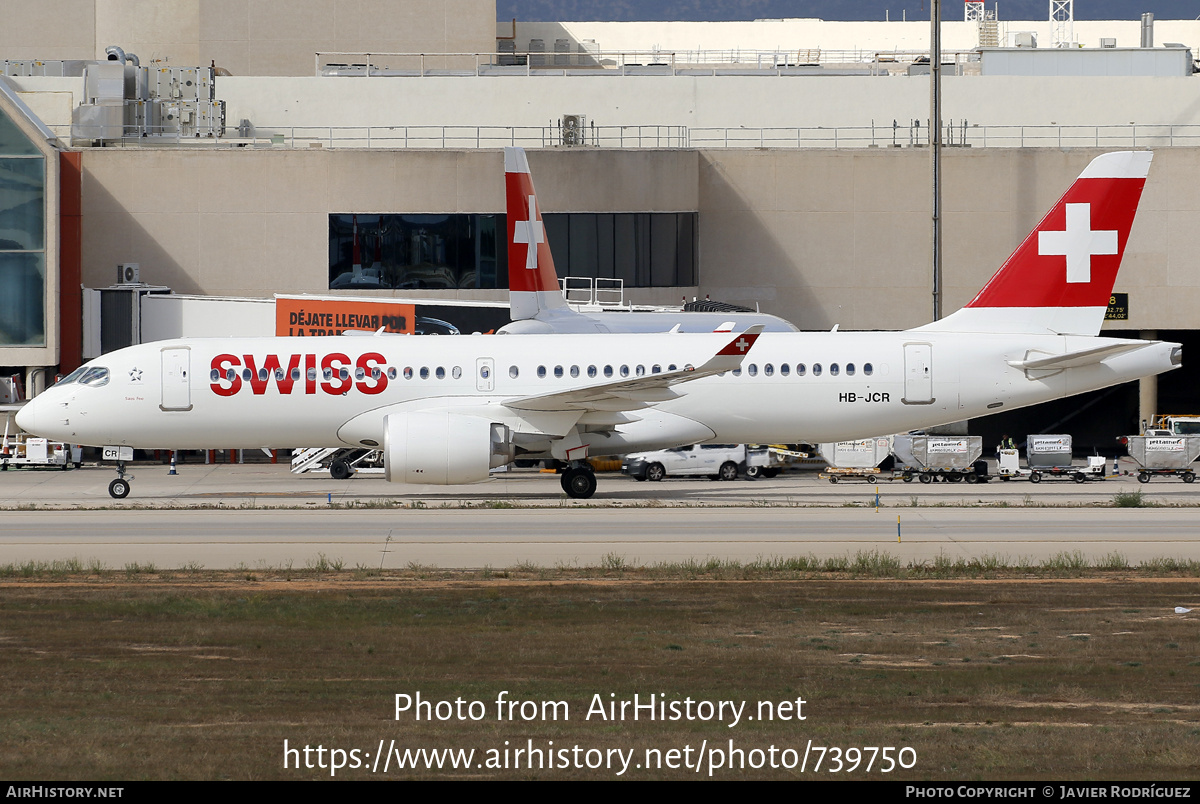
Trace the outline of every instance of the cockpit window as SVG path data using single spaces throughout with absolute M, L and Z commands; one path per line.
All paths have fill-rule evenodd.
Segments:
M 80 377 L 88 367 L 81 366 L 68 374 L 57 382 L 56 385 L 63 385 L 72 383 L 78 381 Z
M 100 387 L 105 385 L 109 382 L 110 374 L 108 368 L 91 366 L 86 368 L 78 379 L 80 384 L 96 387 Z

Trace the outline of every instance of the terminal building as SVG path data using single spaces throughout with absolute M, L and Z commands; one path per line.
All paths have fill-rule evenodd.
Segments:
M 660 306 L 706 296 L 781 316 L 805 330 L 905 329 L 932 318 L 928 22 L 530 23 L 496 19 L 495 0 L 306 0 L 296 4 L 271 0 L 55 0 L 36 4 L 0 0 L 0 376 L 18 376 L 27 396 L 87 359 L 120 345 L 174 335 L 262 334 L 265 308 L 278 296 L 406 299 L 437 305 L 496 305 L 507 300 L 502 146 L 526 147 L 560 275 L 622 281 L 627 301 Z M 1155 412 L 1200 413 L 1200 312 L 1200 75 L 1196 74 L 1200 21 L 1003 21 L 969 0 L 962 21 L 942 24 L 943 311 L 966 303 L 1095 155 L 1112 149 L 1151 148 L 1156 154 L 1105 328 L 1107 334 L 1176 340 L 1185 344 L 1184 368 L 1157 379 L 968 424 L 973 434 L 1074 432 L 1077 444 L 1113 449 L 1115 435 L 1134 432 Z

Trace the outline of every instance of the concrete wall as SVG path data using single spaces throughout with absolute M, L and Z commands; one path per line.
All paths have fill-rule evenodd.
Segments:
M 139 262 L 143 282 L 168 286 L 180 293 L 267 297 L 274 293 L 326 293 L 328 289 L 328 216 L 332 213 L 495 213 L 504 211 L 503 157 L 499 151 L 273 151 L 269 150 L 199 151 L 171 149 L 96 149 L 83 151 L 83 283 L 91 288 L 110 285 L 116 263 Z M 689 211 L 698 210 L 698 154 L 688 151 L 586 151 L 577 153 L 537 152 L 529 154 L 543 209 L 550 211 Z M 506 299 L 507 293 L 461 291 L 461 298 Z M 443 297 L 438 293 L 406 290 L 376 294 Z M 679 302 L 678 294 L 673 291 L 651 300 Z
M 583 114 L 598 126 L 662 125 L 730 128 L 871 126 L 889 130 L 894 119 L 906 128 L 911 119 L 929 119 L 929 80 L 927 76 L 826 77 L 804 76 L 647 76 L 538 74 L 529 76 L 428 77 L 219 78 L 217 94 L 228 102 L 227 120 L 248 119 L 259 128 L 389 126 L 549 126 L 566 114 Z M 1053 125 L 1200 124 L 1200 77 L 1100 77 L 962 76 L 943 79 L 943 118 L 983 126 L 1012 125 Z
M 629 292 L 633 302 L 677 302 L 686 293 L 751 304 L 794 321 L 804 328 L 889 329 L 916 326 L 931 319 L 929 164 L 925 149 L 802 150 L 728 150 L 704 151 L 531 151 L 530 161 L 544 211 L 699 211 L 699 287 Z M 140 262 L 143 280 L 187 293 L 266 297 L 274 293 L 325 293 L 328 284 L 328 214 L 356 212 L 497 212 L 503 209 L 502 157 L 498 151 L 225 151 L 98 149 L 84 152 L 84 285 L 107 286 L 116 262 Z M 944 264 L 946 312 L 968 302 L 1100 149 L 954 149 L 944 155 Z M 1115 329 L 1200 329 L 1200 278 L 1193 266 L 1200 249 L 1200 148 L 1158 150 L 1116 290 L 1129 293 L 1130 318 Z M 459 291 L 455 298 L 497 299 L 503 292 Z
M 116 44 L 139 56 L 143 65 L 156 61 L 183 66 L 207 66 L 211 61 L 235 74 L 276 75 L 313 75 L 315 51 L 489 52 L 494 49 L 495 0 L 262 0 L 37 0 L 0 0 L 0 59 L 103 59 L 105 47 Z

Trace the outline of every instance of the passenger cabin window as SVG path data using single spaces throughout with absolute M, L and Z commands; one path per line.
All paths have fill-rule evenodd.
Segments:
M 812 370 L 813 376 L 820 376 L 822 372 L 822 368 L 821 364 L 817 363 L 818 364 L 813 364 Z
M 873 365 L 870 363 L 865 363 L 863 366 L 863 371 L 865 375 L 869 376 L 873 374 Z

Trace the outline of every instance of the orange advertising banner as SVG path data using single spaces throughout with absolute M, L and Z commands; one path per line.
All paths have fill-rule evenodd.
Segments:
M 276 336 L 306 336 L 339 335 L 346 329 L 376 331 L 381 327 L 392 333 L 413 334 L 415 330 L 415 305 L 385 301 L 380 301 L 276 298 Z

